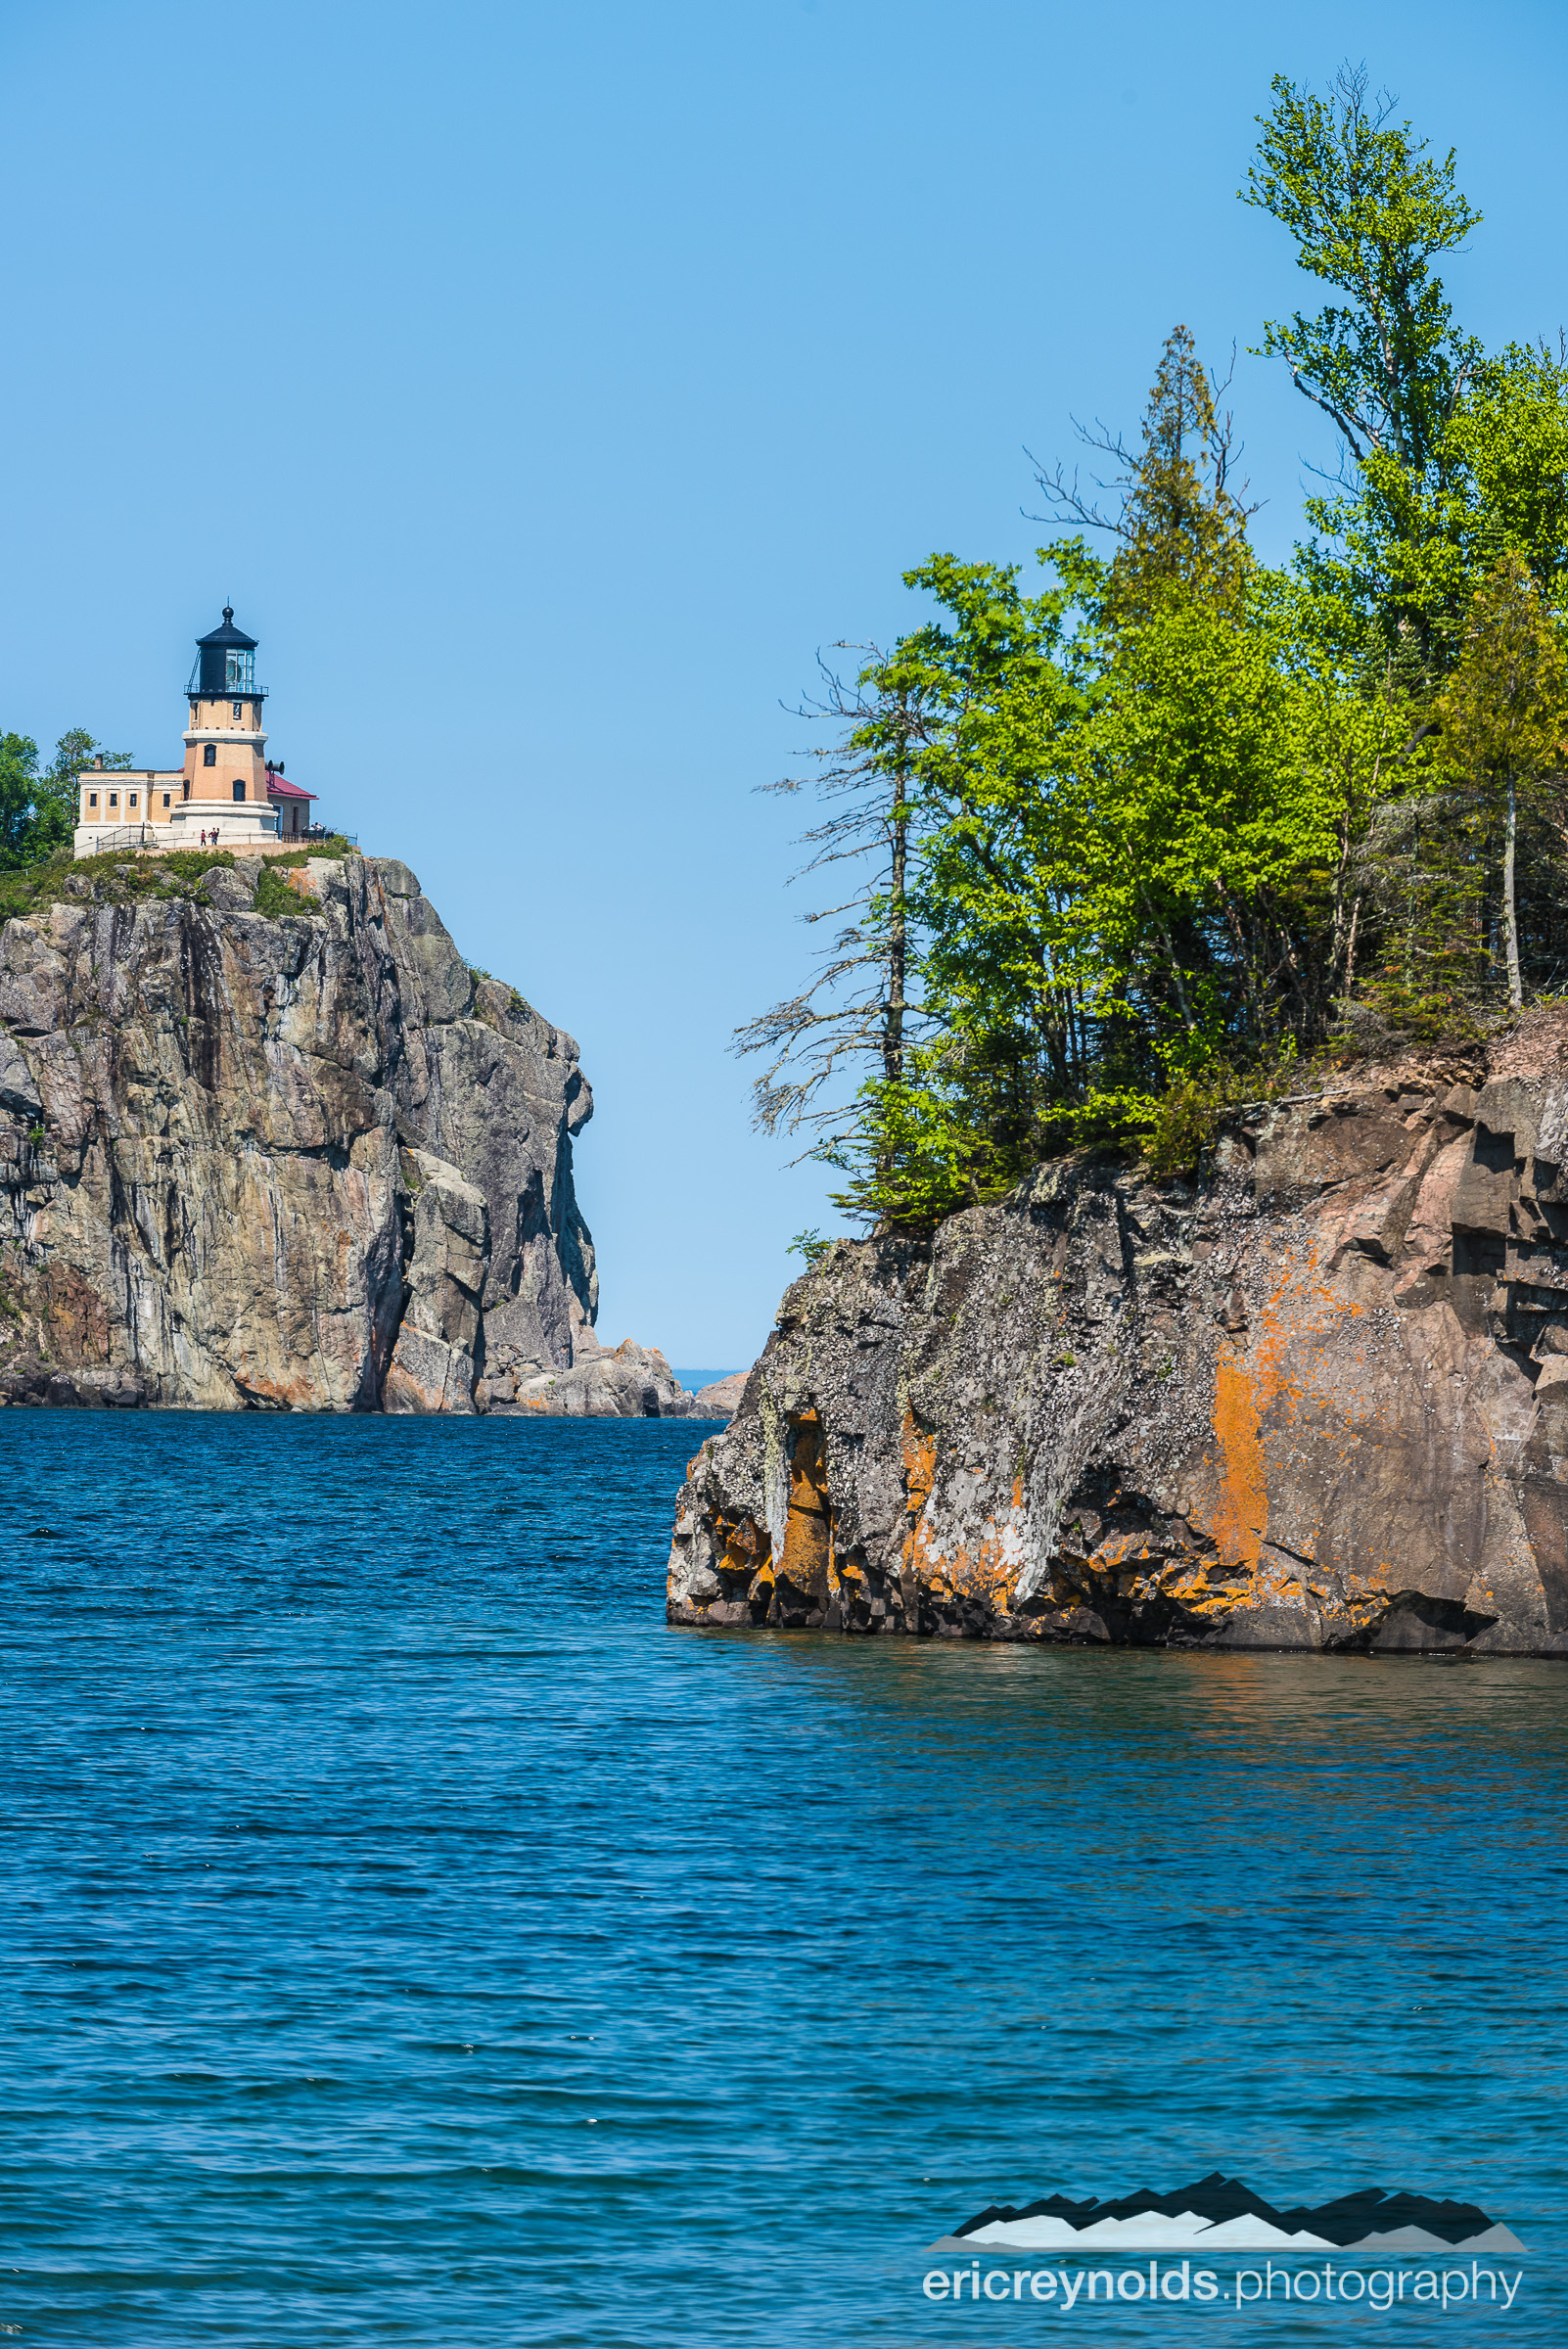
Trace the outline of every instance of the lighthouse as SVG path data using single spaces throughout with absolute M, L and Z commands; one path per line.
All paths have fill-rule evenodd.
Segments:
M 186 823 L 210 819 L 250 836 L 275 830 L 267 799 L 263 705 L 267 695 L 255 680 L 256 640 L 235 625 L 232 606 L 224 606 L 221 625 L 197 640 L 197 657 L 187 684 L 190 719 L 185 738 L 183 811 Z
M 267 696 L 254 674 L 257 641 L 235 624 L 233 607 L 225 605 L 220 625 L 197 640 L 196 657 L 186 688 L 189 712 L 180 802 L 171 812 L 178 845 L 196 845 L 204 832 L 226 848 L 255 850 L 276 845 L 279 826 L 276 806 L 269 795 L 262 710 Z
M 305 810 L 314 796 L 284 780 L 282 767 L 269 767 L 262 720 L 266 692 L 255 680 L 256 640 L 235 624 L 233 607 L 225 605 L 220 625 L 196 640 L 196 656 L 186 687 L 189 722 L 184 734 L 184 765 L 170 770 L 87 768 L 80 773 L 75 853 L 80 857 L 113 849 L 154 848 L 161 852 L 212 845 L 252 853 L 307 837 Z

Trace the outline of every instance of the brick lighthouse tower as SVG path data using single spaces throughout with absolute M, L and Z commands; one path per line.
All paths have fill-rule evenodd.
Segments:
M 173 811 L 175 830 L 193 846 L 202 830 L 217 833 L 221 846 L 237 849 L 276 845 L 278 826 L 275 805 L 269 798 L 262 714 L 265 692 L 255 682 L 256 641 L 235 625 L 232 607 L 224 606 L 221 625 L 197 640 L 197 657 L 187 687 L 190 720 L 186 733 L 181 802 Z

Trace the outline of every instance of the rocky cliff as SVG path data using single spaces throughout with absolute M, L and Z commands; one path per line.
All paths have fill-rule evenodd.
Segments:
M 0 931 L 0 1398 L 7 1401 L 455 1412 L 516 1407 L 594 1345 L 596 1283 L 591 1240 L 574 1200 L 571 1139 L 592 1112 L 576 1045 L 510 989 L 471 972 L 406 865 L 353 856 L 263 875 L 261 866 L 216 867 L 196 887 L 143 864 L 67 878 L 57 901 Z M 299 904 L 276 919 L 256 909 L 288 879 Z
M 668 1585 L 670 1621 L 1016 1639 L 1492 1653 L 1568 1654 L 1568 1017 L 1539 1012 L 1486 1051 L 1361 1073 L 1327 1092 L 1239 1119 L 1192 1182 L 1154 1182 L 1105 1159 L 1053 1163 L 1001 1202 L 953 1217 L 930 1239 L 841 1242 L 790 1290 L 733 1425 L 702 1448 L 681 1496 Z

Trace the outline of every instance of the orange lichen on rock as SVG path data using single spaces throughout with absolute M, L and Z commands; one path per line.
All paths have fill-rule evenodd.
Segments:
M 1222 1453 L 1221 1487 L 1210 1517 L 1214 1538 L 1225 1561 L 1255 1570 L 1268 1528 L 1268 1500 L 1259 1406 L 1246 1364 L 1232 1356 L 1217 1363 L 1214 1423 Z
M 729 1522 L 721 1518 L 716 1529 L 719 1539 L 716 1564 L 721 1573 L 745 1575 L 749 1581 L 763 1575 L 771 1583 L 771 1544 L 768 1533 L 747 1514 Z
M 825 1600 L 829 1594 L 832 1543 L 832 1525 L 821 1426 L 814 1409 L 791 1417 L 790 1481 L 783 1548 L 778 1574 L 799 1591 Z
M 747 1513 L 734 1518 L 721 1513 L 714 1526 L 713 1565 L 727 1595 L 742 1591 L 748 1604 L 765 1613 L 774 1589 L 775 1574 L 769 1532 Z
M 905 1488 L 906 1524 L 902 1546 L 901 1564 L 905 1574 L 915 1569 L 918 1528 L 933 1487 L 936 1465 L 936 1438 L 921 1431 L 911 1411 L 906 1405 L 902 1424 L 902 1452 Z
M 936 1459 L 936 1438 L 920 1429 L 911 1409 L 906 1406 L 902 1426 L 902 1449 L 908 1510 L 911 1516 L 918 1516 L 929 1497 L 935 1477 Z

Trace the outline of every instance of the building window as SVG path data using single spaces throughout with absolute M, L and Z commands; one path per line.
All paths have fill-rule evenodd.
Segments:
M 128 795 L 128 806 L 131 807 L 136 807 L 138 804 L 138 796 L 134 791 Z
M 109 805 L 112 808 L 117 806 L 118 802 L 117 797 L 117 793 L 112 791 L 109 795 Z
M 88 794 L 88 804 L 91 808 L 96 808 L 98 805 L 98 795 L 95 791 Z
M 254 652 L 230 652 L 225 657 L 225 683 L 231 693 L 238 690 L 251 691 L 254 685 Z
M 169 792 L 162 793 L 162 804 L 165 808 L 169 807 L 171 803 L 171 796 Z
M 237 720 L 241 719 L 243 713 L 243 704 L 239 700 L 232 703 L 232 715 Z
M 236 780 L 232 787 L 232 795 L 235 802 L 244 802 L 246 795 L 246 786 L 244 780 Z
M 216 762 L 216 750 L 214 744 L 208 743 L 204 747 L 203 761 L 205 766 L 214 766 Z

